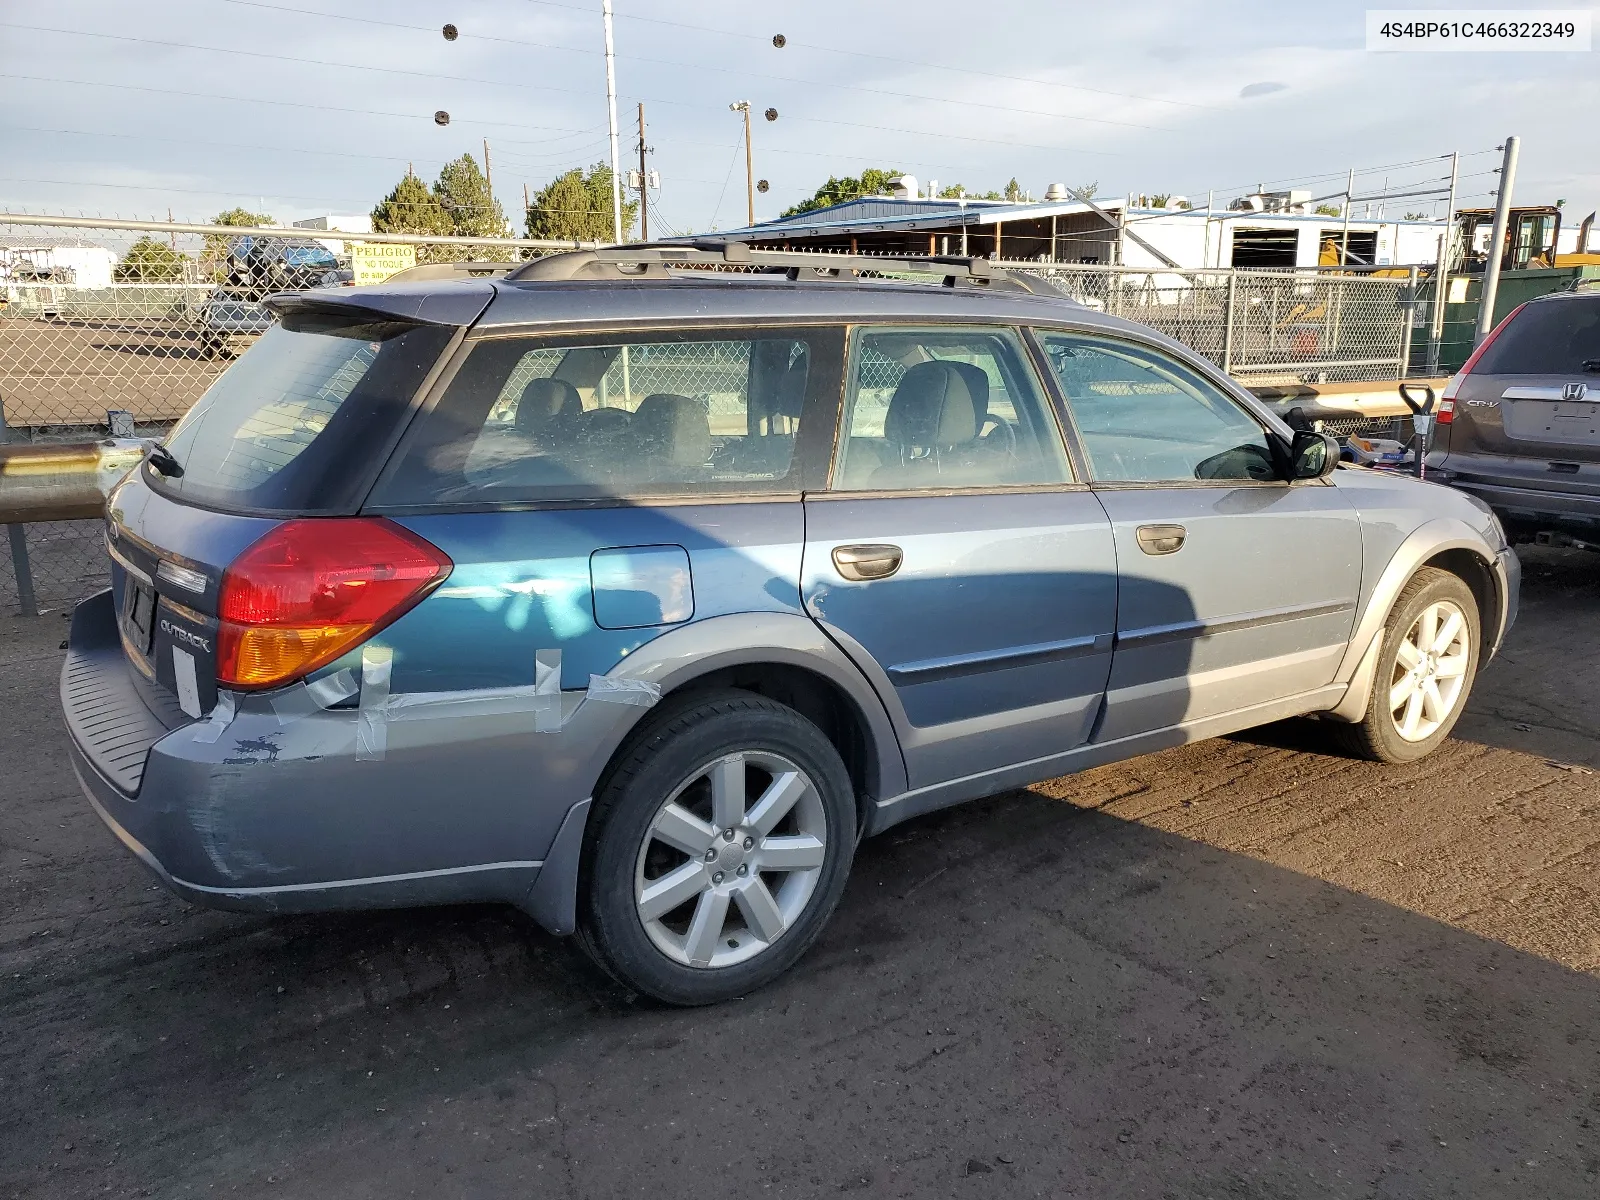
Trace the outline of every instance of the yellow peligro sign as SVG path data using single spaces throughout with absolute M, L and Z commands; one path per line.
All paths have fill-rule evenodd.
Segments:
M 355 285 L 378 284 L 395 273 L 416 266 L 416 254 L 414 245 L 353 242 L 350 246 L 351 265 Z

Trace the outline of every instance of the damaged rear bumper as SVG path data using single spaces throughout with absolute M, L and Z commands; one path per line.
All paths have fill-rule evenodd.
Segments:
M 549 716 L 533 711 L 409 707 L 388 722 L 383 751 L 374 756 L 360 707 L 285 706 L 282 696 L 236 696 L 232 716 L 169 726 L 152 713 L 123 655 L 109 592 L 84 601 L 75 614 L 61 683 L 71 762 L 90 804 L 116 837 L 171 890 L 199 906 L 278 913 L 499 901 L 519 905 L 554 933 L 572 931 L 577 868 L 589 803 L 589 756 L 576 751 L 604 740 L 599 726 L 629 719 L 619 704 L 581 704 L 582 694 L 566 699 L 572 715 L 559 732 L 538 732 Z

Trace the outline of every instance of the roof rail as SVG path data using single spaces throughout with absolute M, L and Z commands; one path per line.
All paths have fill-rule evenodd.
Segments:
M 831 281 L 856 282 L 874 277 L 910 275 L 937 276 L 945 287 L 969 286 L 1055 296 L 1064 294 L 1042 279 L 1013 274 L 980 257 L 887 257 L 752 249 L 746 242 L 701 242 L 688 243 L 655 243 L 553 254 L 518 267 L 506 277 L 509 281 L 628 280 L 674 278 L 669 267 L 714 274 L 718 268 L 733 267 L 741 274 L 784 275 L 791 281 Z

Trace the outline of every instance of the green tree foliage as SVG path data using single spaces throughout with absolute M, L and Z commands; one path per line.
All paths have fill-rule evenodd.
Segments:
M 1023 197 L 1023 190 L 1015 177 L 1012 177 L 1004 188 L 1003 198 L 1009 201 L 1020 201 Z
M 1414 220 L 1425 220 L 1429 218 L 1430 214 L 1419 211 L 1407 211 L 1404 215 L 1404 219 L 1409 221 Z
M 505 237 L 508 231 L 503 209 L 491 193 L 487 179 L 471 154 L 464 154 L 461 158 L 445 163 L 433 188 L 434 198 L 448 216 L 457 235 L 483 237 Z
M 120 283 L 161 283 L 183 281 L 188 258 L 164 242 L 145 236 L 135 241 L 112 272 L 114 281 Z
M 409 171 L 406 175 L 384 199 L 371 212 L 374 231 L 379 232 L 448 235 L 456 231 L 449 216 L 423 181 Z
M 1341 215 L 1341 210 L 1338 206 L 1330 204 L 1318 204 L 1314 210 L 1314 214 L 1324 216 L 1337 217 Z
M 276 223 L 272 215 L 263 213 L 254 213 L 240 207 L 236 207 L 218 214 L 212 221 L 212 224 L 230 226 L 271 226 Z
M 557 177 L 534 195 L 526 213 L 526 237 L 539 239 L 611 241 L 613 236 L 611 169 L 603 163 L 595 163 L 586 174 L 581 168 L 574 168 Z M 630 236 L 639 202 L 625 198 L 623 202 L 622 223 L 625 240 Z
M 883 170 L 869 167 L 859 178 L 849 177 L 840 178 L 832 176 L 809 198 L 784 211 L 781 216 L 788 217 L 825 208 L 863 196 L 888 194 L 891 181 L 903 173 L 898 170 Z

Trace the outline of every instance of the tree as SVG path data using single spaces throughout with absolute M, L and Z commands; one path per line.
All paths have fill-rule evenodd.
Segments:
M 1015 177 L 1012 177 L 1005 187 L 1003 194 L 1004 199 L 1010 201 L 1020 201 L 1023 197 L 1023 191 Z
M 802 201 L 781 213 L 781 217 L 789 217 L 830 207 L 862 196 L 887 194 L 890 189 L 890 182 L 902 174 L 899 170 L 886 170 L 871 168 L 864 170 L 859 178 L 830 176 L 811 198 Z M 951 189 L 945 189 L 944 194 L 949 194 Z
M 1098 191 L 1099 184 L 1097 180 L 1081 185 L 1067 188 L 1068 194 L 1073 200 L 1084 201 L 1093 200 Z
M 462 236 L 503 237 L 509 232 L 502 207 L 492 194 L 486 177 L 470 153 L 443 165 L 432 195 L 450 219 L 454 233 Z
M 183 281 L 189 258 L 166 244 L 147 235 L 135 241 L 112 272 L 114 281 L 120 283 L 159 283 Z
M 1418 212 L 1407 211 L 1404 215 L 1404 219 L 1409 221 L 1414 220 L 1425 220 L 1429 219 L 1430 214 L 1418 211 Z
M 1317 215 L 1336 217 L 1340 216 L 1342 211 L 1338 206 L 1330 204 L 1318 204 L 1314 210 L 1314 214 Z
M 434 195 L 420 179 L 408 170 L 407 174 L 371 212 L 374 231 L 419 234 L 449 235 L 455 232 L 451 219 Z
M 612 207 L 611 170 L 605 163 L 595 163 L 586 174 L 581 168 L 574 168 L 557 177 L 534 195 L 527 209 L 525 223 L 526 237 L 538 239 L 611 241 L 614 233 Z M 624 199 L 622 207 L 622 225 L 625 240 L 629 235 L 638 209 L 638 201 Z

